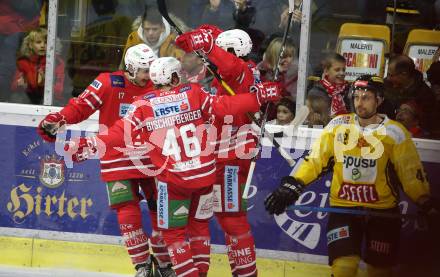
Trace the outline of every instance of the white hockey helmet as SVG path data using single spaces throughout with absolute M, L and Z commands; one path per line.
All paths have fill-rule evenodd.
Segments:
M 240 29 L 233 29 L 220 33 L 216 40 L 216 45 L 227 51 L 229 48 L 233 48 L 234 52 L 235 52 L 236 56 L 241 57 L 248 55 L 252 49 L 252 41 L 249 35 L 244 31 Z
M 125 67 L 128 72 L 130 77 L 134 79 L 139 69 L 149 69 L 151 64 L 157 57 L 153 50 L 145 44 L 138 44 L 127 49 L 124 59 Z
M 180 76 L 181 68 L 181 64 L 176 58 L 172 57 L 161 57 L 152 62 L 149 73 L 150 74 L 150 78 L 154 84 L 159 85 L 167 85 L 171 83 L 172 79 L 173 73 L 176 73 L 180 80 L 181 74 Z

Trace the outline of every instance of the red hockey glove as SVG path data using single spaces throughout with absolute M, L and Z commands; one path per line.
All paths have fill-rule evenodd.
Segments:
M 199 30 L 191 31 L 178 36 L 176 39 L 176 45 L 186 52 L 189 53 L 189 52 L 201 50 L 207 54 L 211 51 L 213 46 L 214 40 L 212 35 L 204 29 Z
M 278 83 L 276 82 L 265 82 L 256 85 L 256 95 L 258 103 L 261 105 L 268 102 L 274 102 L 278 101 L 281 97 L 281 90 Z
M 211 34 L 214 40 L 218 37 L 220 33 L 224 32 L 223 30 L 214 25 L 206 24 L 202 24 L 196 29 L 203 30 L 204 30 Z
M 64 116 L 58 112 L 52 112 L 54 113 L 50 113 L 40 122 L 38 128 L 37 126 L 37 131 L 43 140 L 50 142 L 54 142 L 56 139 L 56 135 L 59 130 L 62 126 L 66 124 L 66 121 Z
M 86 160 L 97 153 L 97 145 L 96 138 L 94 137 L 85 137 L 87 138 L 82 137 L 80 138 L 76 138 L 70 141 L 67 141 L 64 147 L 64 149 L 67 153 L 71 155 L 71 157 L 72 161 L 78 163 Z

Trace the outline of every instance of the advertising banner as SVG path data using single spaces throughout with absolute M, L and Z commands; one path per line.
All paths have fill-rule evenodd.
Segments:
M 380 41 L 369 40 L 351 39 L 344 39 L 341 43 L 340 52 L 342 56 L 346 59 L 346 81 L 353 81 L 361 75 L 366 74 L 381 76 L 382 72 L 383 62 L 382 58 L 384 53 L 384 43 Z
M 8 227 L 29 229 L 120 236 L 115 213 L 109 209 L 105 185 L 100 179 L 100 166 L 98 160 L 89 160 L 79 164 L 66 163 L 58 153 L 62 146 L 43 142 L 37 134 L 34 127 L 27 127 L 11 125 L 0 125 L 0 154 L 0 223 L 0 227 Z M 326 225 L 328 214 L 321 212 L 288 211 L 278 216 L 271 216 L 264 209 L 264 198 L 279 185 L 280 178 L 289 174 L 291 169 L 275 149 L 265 148 L 263 152 L 270 153 L 271 158 L 262 158 L 258 160 L 249 194 L 249 212 L 248 216 L 258 249 L 300 253 L 323 256 L 327 255 L 326 246 L 327 242 Z M 308 187 L 299 200 L 297 205 L 324 207 L 328 206 L 328 196 L 331 174 L 328 173 Z M 402 241 L 417 236 L 423 236 L 426 228 L 420 221 L 402 219 Z M 434 163 L 424 163 L 431 184 L 440 184 L 439 174 L 440 164 Z M 213 244 L 224 244 L 224 236 L 214 219 L 211 228 Z M 400 205 L 402 213 L 416 214 L 415 206 L 402 194 Z M 145 202 L 142 203 L 146 228 L 150 230 L 149 220 Z M 432 193 L 439 196 L 440 192 L 438 186 L 433 186 Z M 297 160 L 305 155 L 307 151 L 301 151 L 303 155 L 296 155 Z

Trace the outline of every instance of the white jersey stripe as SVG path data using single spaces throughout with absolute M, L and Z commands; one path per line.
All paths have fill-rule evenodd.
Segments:
M 92 91 L 90 91 L 90 94 L 97 100 L 100 105 L 104 104 L 103 103 L 99 97 Z
M 191 256 L 194 258 L 192 259 L 197 258 L 208 258 L 211 256 L 209 255 L 201 254 L 199 255 L 195 255 Z
M 83 100 L 87 103 L 89 107 L 90 107 L 94 110 L 96 110 L 96 109 L 92 103 L 87 99 L 84 98 Z
M 139 160 L 151 158 L 148 156 L 136 156 L 134 157 L 130 157 L 122 158 L 111 160 L 101 160 L 101 164 L 107 164 L 121 161 L 130 160 Z
M 135 254 L 131 254 L 130 257 L 137 257 L 142 256 L 150 253 L 149 252 L 148 250 L 140 253 Z
M 175 266 L 173 266 L 173 269 L 177 269 L 185 266 L 188 264 L 193 263 L 193 259 L 190 259 L 186 260 L 186 261 Z
M 215 166 L 211 171 L 204 173 L 200 174 L 187 177 L 182 177 L 183 180 L 189 180 L 198 178 L 206 176 L 211 174 L 215 172 L 216 170 Z
M 148 242 L 146 242 L 144 243 L 130 247 L 126 247 L 127 250 L 130 250 L 138 248 L 144 246 L 148 245 Z
M 198 268 L 193 268 L 181 274 L 177 275 L 178 277 L 182 277 L 187 275 L 191 273 L 192 272 L 196 271 L 197 269 Z
M 103 173 L 115 171 L 118 171 L 132 169 L 136 169 L 151 168 L 155 166 L 153 165 L 144 165 L 142 166 L 131 166 L 123 167 L 119 167 L 108 169 L 101 169 L 102 174 Z
M 246 274 L 240 274 L 237 276 L 241 277 L 245 277 L 254 275 L 256 273 L 257 269 L 256 268 L 253 272 Z
M 204 102 L 203 103 L 201 107 L 201 110 L 204 110 L 205 106 L 210 99 L 212 97 L 209 96 L 207 97 L 206 97 Z

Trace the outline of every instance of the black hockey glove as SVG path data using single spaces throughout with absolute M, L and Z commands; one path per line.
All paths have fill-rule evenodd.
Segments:
M 265 208 L 270 214 L 274 214 L 278 215 L 284 212 L 288 206 L 293 204 L 297 200 L 301 194 L 303 190 L 303 185 L 299 182 L 292 176 L 286 176 L 281 179 L 280 186 L 273 192 L 266 197 L 264 204 L 265 204 Z
M 429 197 L 425 198 L 427 199 L 422 200 L 422 202 L 418 204 L 423 214 L 425 214 L 428 220 L 428 224 L 429 228 L 436 231 L 436 232 L 440 232 L 440 200 L 435 198 Z

